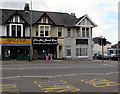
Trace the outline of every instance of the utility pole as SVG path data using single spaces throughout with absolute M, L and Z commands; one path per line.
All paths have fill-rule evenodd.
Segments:
M 101 40 L 102 50 L 102 62 L 104 62 L 104 49 L 103 38 L 101 36 Z
M 30 61 L 28 62 L 32 62 L 32 51 L 33 53 L 32 49 L 33 51 L 32 46 L 32 0 L 30 2 L 31 7 L 30 12 L 30 38 L 31 42 L 30 47 Z

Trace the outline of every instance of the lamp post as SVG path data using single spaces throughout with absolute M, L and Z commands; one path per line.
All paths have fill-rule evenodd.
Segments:
M 24 9 L 26 14 L 29 14 L 29 25 L 30 33 L 29 31 L 30 39 L 30 46 L 28 56 L 28 61 L 31 62 L 32 60 L 32 0 L 31 0 L 30 4 L 31 8 L 29 11 L 29 4 L 27 4 L 26 2 L 25 7 Z
M 32 0 L 31 0 L 30 5 L 31 6 L 30 13 L 30 42 L 31 40 L 30 45 L 29 58 L 29 62 L 32 62 Z

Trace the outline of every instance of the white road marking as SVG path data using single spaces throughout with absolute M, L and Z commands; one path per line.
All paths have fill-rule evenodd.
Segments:
M 96 66 L 98 65 L 90 66 L 81 66 L 83 65 L 79 66 L 71 66 L 57 67 L 23 67 L 13 68 L 15 67 L 11 68 L 7 68 L 3 67 L 5 68 L 0 68 L 0 69 L 5 70 L 17 70 L 30 69 L 55 69 L 62 68 L 60 69 L 67 68 L 74 68 L 87 67 L 109 67 L 114 65 L 106 64 L 102 64 L 102 66 L 100 65 Z
M 4 77 L 0 78 L 1 79 L 7 79 L 16 78 L 20 78 L 22 76 L 14 76 L 10 77 Z
M 53 75 L 45 76 L 30 76 L 32 75 L 28 76 L 30 75 L 26 76 L 28 75 L 24 76 L 18 76 L 8 77 L 4 77 L 0 78 L 1 79 L 5 79 L 18 78 L 22 77 L 25 78 L 53 78 L 62 77 L 69 76 L 70 78 L 70 76 L 83 75 L 106 75 L 113 74 L 117 74 L 119 72 L 110 72 L 108 73 L 78 73 L 70 74 L 66 74 L 51 76 Z
M 53 78 L 55 76 L 20 76 L 22 77 L 29 78 L 33 77 L 38 78 Z

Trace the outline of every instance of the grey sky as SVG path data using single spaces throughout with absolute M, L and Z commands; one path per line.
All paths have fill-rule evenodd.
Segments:
M 34 10 L 45 11 L 50 11 L 73 13 L 75 13 L 78 18 L 86 14 L 88 14 L 93 21 L 99 26 L 95 28 L 93 32 L 93 36 L 96 37 L 102 36 L 107 38 L 108 41 L 112 42 L 112 44 L 113 44 L 117 43 L 118 39 L 118 18 L 117 20 L 118 14 L 118 1 L 120 0 L 32 0 L 33 3 L 33 5 L 32 6 Z M 0 0 L 0 8 L 18 9 L 22 9 L 24 8 L 24 4 L 25 2 L 27 3 L 31 1 L 31 0 Z

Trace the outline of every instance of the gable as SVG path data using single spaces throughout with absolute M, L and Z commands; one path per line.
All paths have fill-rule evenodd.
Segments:
M 83 18 L 79 20 L 78 18 L 78 23 L 77 21 L 76 26 L 83 26 L 94 27 L 98 26 L 86 15 L 83 17 L 81 17 Z
M 21 16 L 17 15 L 13 15 L 13 16 L 9 18 L 7 22 L 12 23 L 25 23 L 25 22 Z
M 87 18 L 86 18 L 77 25 L 89 25 L 94 26 L 94 24 Z
M 36 23 L 41 24 L 53 24 L 53 22 L 47 15 L 43 15 Z

